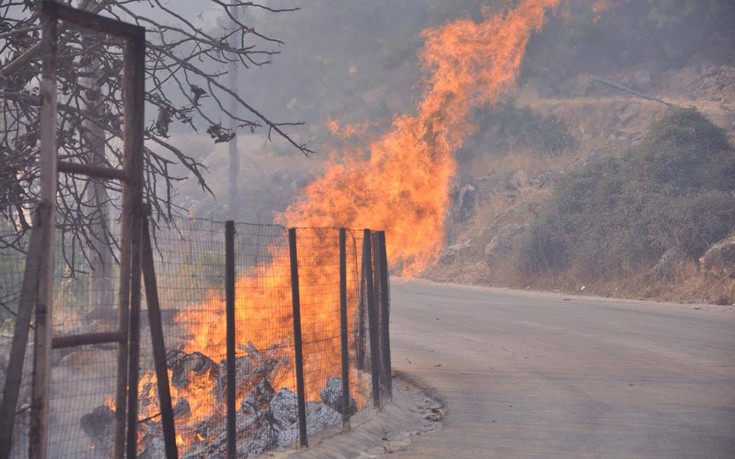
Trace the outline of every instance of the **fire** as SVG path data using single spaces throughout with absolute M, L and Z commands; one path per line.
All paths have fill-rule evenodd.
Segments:
M 300 199 L 277 218 L 288 227 L 339 227 L 384 229 L 387 233 L 389 258 L 392 269 L 406 276 L 417 275 L 437 258 L 444 244 L 444 222 L 449 201 L 450 185 L 456 170 L 454 153 L 475 128 L 468 116 L 474 107 L 493 103 L 501 92 L 514 85 L 526 45 L 532 32 L 543 26 L 547 9 L 557 5 L 558 0 L 524 0 L 514 9 L 478 23 L 464 19 L 422 32 L 426 42 L 420 57 L 426 74 L 425 91 L 414 115 L 398 115 L 389 131 L 365 148 L 329 162 L 322 177 L 308 185 Z M 319 288 L 326 284 L 335 285 L 338 276 L 336 231 L 318 244 L 308 244 L 300 238 L 298 249 L 303 314 L 302 325 L 305 342 L 307 399 L 316 400 L 327 378 L 340 373 L 339 313 L 339 294 L 325 298 Z M 292 344 L 290 272 L 287 251 L 282 247 L 271 247 L 271 264 L 258 267 L 237 281 L 236 321 L 246 328 L 238 330 L 238 343 L 252 342 L 259 350 L 274 344 Z M 215 360 L 225 356 L 225 320 L 212 321 L 205 313 L 191 311 L 178 317 L 177 322 L 189 325 L 192 337 L 184 352 L 199 351 Z M 188 425 L 212 412 L 212 387 L 198 387 L 185 394 L 174 391 L 174 402 L 183 395 L 193 407 Z M 293 378 L 288 371 L 272 382 L 274 388 L 294 386 Z M 223 310 L 224 299 L 216 295 L 201 310 Z M 352 272 L 349 305 L 356 307 L 355 287 L 359 281 Z M 328 122 L 333 132 L 345 130 L 337 120 Z M 335 324 L 325 331 L 325 320 Z M 190 441 L 183 435 L 178 441 Z
M 391 129 L 381 138 L 368 146 L 369 155 L 359 152 L 341 160 L 328 163 L 324 176 L 308 185 L 300 200 L 288 208 L 279 220 L 289 226 L 364 227 L 385 229 L 389 240 L 389 258 L 392 267 L 404 275 L 416 275 L 437 259 L 444 242 L 444 220 L 449 197 L 450 183 L 456 169 L 453 153 L 475 129 L 469 118 L 471 108 L 494 102 L 499 94 L 515 82 L 526 45 L 532 31 L 540 29 L 544 22 L 546 9 L 555 6 L 559 0 L 526 0 L 515 9 L 478 23 L 468 20 L 460 20 L 423 32 L 426 42 L 421 58 L 427 75 L 425 92 L 415 115 L 403 115 L 396 118 Z M 332 120 L 329 128 L 336 129 L 340 125 Z

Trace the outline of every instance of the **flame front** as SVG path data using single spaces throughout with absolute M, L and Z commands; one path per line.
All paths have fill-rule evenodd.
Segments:
M 289 227 L 339 227 L 384 229 L 387 235 L 389 260 L 392 268 L 406 277 L 418 274 L 438 258 L 444 242 L 444 222 L 449 201 L 451 180 L 456 170 L 454 153 L 475 128 L 469 118 L 472 108 L 493 103 L 501 92 L 514 84 L 530 34 L 543 25 L 547 8 L 556 6 L 559 0 L 524 0 L 516 8 L 477 23 L 467 19 L 423 31 L 426 42 L 420 57 L 426 74 L 425 89 L 415 115 L 399 115 L 385 134 L 362 151 L 355 151 L 328 163 L 322 177 L 308 185 L 299 200 L 278 217 L 278 221 Z M 321 244 L 298 244 L 299 255 L 304 335 L 311 337 L 310 344 L 305 345 L 304 356 L 319 355 L 306 363 L 310 366 L 306 383 L 307 399 L 315 399 L 328 376 L 339 375 L 340 361 L 339 334 L 325 333 L 323 320 L 339 321 L 338 297 L 319 301 L 319 285 L 334 284 L 339 275 L 336 262 L 325 265 L 322 260 L 337 260 L 337 245 L 328 241 Z M 238 280 L 236 311 L 238 323 L 247 324 L 247 329 L 238 331 L 238 343 L 252 342 L 261 349 L 274 344 L 291 342 L 290 315 L 291 295 L 288 259 L 283 248 L 271 247 L 273 263 L 255 269 L 251 275 Z M 193 339 L 185 348 L 186 352 L 199 351 L 212 357 L 225 355 L 225 320 L 213 321 L 202 313 L 190 312 L 180 318 L 182 323 L 190 324 Z M 201 387 L 185 395 L 192 406 L 207 407 L 213 412 L 211 387 Z M 275 388 L 292 387 L 293 381 L 283 374 L 282 381 L 272 381 Z M 200 310 L 222 310 L 222 298 L 213 298 L 214 307 L 205 305 Z M 339 122 L 330 122 L 330 129 L 339 130 Z M 192 418 L 192 422 L 207 414 L 198 412 Z M 350 278 L 350 285 L 355 286 L 358 279 Z
M 404 115 L 397 117 L 388 133 L 368 147 L 369 159 L 363 160 L 365 152 L 356 152 L 346 158 L 328 163 L 324 176 L 307 186 L 301 198 L 280 216 L 280 221 L 289 226 L 366 227 L 384 229 L 388 236 L 390 266 L 406 276 L 416 275 L 436 260 L 444 244 L 444 223 L 450 192 L 450 185 L 456 169 L 454 153 L 475 128 L 468 117 L 472 108 L 494 102 L 500 93 L 515 83 L 526 45 L 532 32 L 544 24 L 545 9 L 556 5 L 559 0 L 526 0 L 515 9 L 477 23 L 467 19 L 423 31 L 426 42 L 421 55 L 423 67 L 427 76 L 425 92 L 414 116 Z

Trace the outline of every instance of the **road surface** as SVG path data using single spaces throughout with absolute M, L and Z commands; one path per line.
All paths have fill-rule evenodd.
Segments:
M 445 427 L 422 436 L 390 457 L 440 458 L 587 457 L 654 458 L 735 457 L 735 307 L 723 306 L 662 304 L 417 282 L 391 282 L 393 367 L 438 392 L 445 407 Z

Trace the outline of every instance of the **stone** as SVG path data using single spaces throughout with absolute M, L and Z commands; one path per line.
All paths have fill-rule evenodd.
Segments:
M 496 234 L 485 248 L 485 263 L 490 264 L 493 262 L 499 257 L 509 253 L 516 238 L 522 233 L 525 228 L 525 225 L 512 223 L 505 226 Z
M 177 350 L 172 350 L 167 353 L 166 358 L 168 368 L 172 370 L 171 384 L 178 388 L 185 388 L 190 385 L 192 377 L 198 377 L 207 374 L 209 378 L 216 379 L 220 374 L 220 366 L 211 359 L 200 352 L 194 352 L 190 354 Z
M 677 268 L 682 264 L 683 256 L 680 250 L 675 247 L 671 247 L 661 257 L 655 266 L 651 269 L 651 274 L 658 279 L 667 282 L 672 281 Z
M 735 238 L 731 238 L 717 243 L 709 247 L 699 260 L 700 267 L 704 274 L 709 276 L 726 277 L 735 277 Z
M 459 187 L 453 200 L 451 212 L 453 220 L 460 223 L 466 221 L 474 214 L 476 201 L 477 187 L 470 182 Z
M 275 392 L 270 383 L 267 379 L 263 379 L 260 383 L 253 388 L 247 396 L 241 401 L 241 411 L 247 415 L 252 415 L 267 409 L 275 393 Z
M 114 442 L 115 414 L 107 405 L 101 405 L 96 408 L 90 413 L 84 415 L 80 418 L 80 422 L 82 429 L 85 433 L 92 441 L 96 449 L 104 450 L 111 448 Z
M 325 388 L 320 391 L 320 396 L 323 403 L 334 410 L 342 414 L 343 408 L 342 378 L 330 377 L 327 382 Z M 356 403 L 354 398 L 350 396 L 348 404 L 348 411 L 347 415 L 353 415 L 356 411 Z

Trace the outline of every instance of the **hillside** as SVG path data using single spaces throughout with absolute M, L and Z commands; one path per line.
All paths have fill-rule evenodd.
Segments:
M 647 136 L 650 127 L 670 113 L 671 108 L 663 103 L 642 98 L 594 81 L 588 74 L 577 79 L 573 97 L 541 97 L 531 84 L 519 87 L 512 96 L 517 104 L 545 116 L 554 116 L 567 126 L 576 146 L 559 154 L 544 154 L 531 149 L 507 151 L 499 154 L 488 151 L 474 156 L 463 164 L 450 225 L 450 239 L 442 260 L 426 275 L 432 279 L 527 288 L 590 292 L 606 296 L 653 298 L 681 301 L 702 301 L 731 304 L 735 300 L 735 289 L 731 279 L 707 276 L 699 267 L 697 256 L 684 257 L 677 265 L 675 274 L 663 279 L 651 275 L 651 270 L 658 260 L 592 278 L 577 271 L 530 271 L 519 268 L 525 263 L 520 246 L 526 230 L 538 223 L 553 200 L 555 192 L 567 182 L 573 173 L 614 158 L 624 157 Z M 732 144 L 735 134 L 735 67 L 728 65 L 698 65 L 655 75 L 655 81 L 647 81 L 646 94 L 678 107 L 694 108 L 722 130 Z M 603 245 L 605 240 L 618 236 L 611 227 L 608 233 L 588 236 L 589 243 Z M 644 88 L 635 88 L 622 72 L 616 79 L 639 91 Z M 611 260 L 601 257 L 596 263 L 608 264 Z M 706 245 L 718 242 L 726 233 L 716 240 L 705 240 Z M 700 208 L 702 217 L 710 209 Z M 665 248 L 658 251 L 659 258 L 666 252 Z M 491 135 L 483 141 L 492 144 Z
M 529 43 L 517 87 L 504 94 L 494 106 L 476 110 L 476 132 L 456 154 L 459 162 L 451 204 L 447 212 L 447 236 L 443 257 L 424 275 L 434 279 L 529 288 L 593 291 L 597 294 L 732 303 L 735 299 L 732 281 L 706 277 L 698 270 L 698 262 L 691 256 L 678 265 L 676 278 L 658 279 L 649 275 L 649 265 L 619 271 L 607 278 L 584 279 L 569 272 L 521 271 L 523 254 L 501 241 L 520 237 L 543 216 L 557 189 L 577 170 L 626 155 L 647 136 L 651 125 L 665 117 L 672 107 L 694 108 L 726 133 L 732 145 L 735 134 L 735 34 L 735 6 L 727 0 L 704 2 L 688 0 L 625 0 L 586 2 L 562 0 L 543 28 Z M 248 72 L 248 86 L 241 88 L 247 99 L 279 119 L 305 121 L 298 138 L 309 143 L 318 153 L 309 159 L 295 156 L 285 145 L 267 141 L 262 135 L 240 134 L 241 156 L 240 202 L 234 218 L 266 223 L 297 198 L 308 183 L 320 174 L 327 158 L 341 155 L 362 141 L 367 142 L 403 113 L 412 114 L 422 85 L 419 61 L 425 28 L 466 17 L 476 21 L 517 1 L 465 0 L 449 3 L 420 0 L 343 3 L 314 0 L 300 4 L 302 10 L 278 20 L 256 25 L 286 43 L 272 65 Z M 220 218 L 226 213 L 225 184 L 220 180 L 209 180 L 217 200 L 184 183 L 179 193 L 192 214 Z M 184 134 L 176 141 L 199 149 L 212 177 L 226 176 L 226 145 L 210 146 Z M 486 255 L 493 240 L 502 254 L 489 262 Z M 345 129 L 359 132 L 360 136 L 344 136 Z

